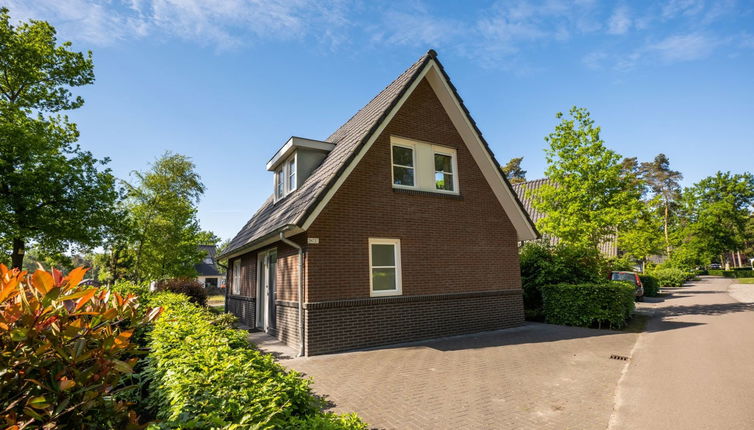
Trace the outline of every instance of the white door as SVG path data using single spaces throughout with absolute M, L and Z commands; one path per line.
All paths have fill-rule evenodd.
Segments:
M 275 326 L 274 303 L 275 287 L 276 250 L 270 250 L 258 254 L 258 269 L 259 276 L 257 300 L 257 328 L 261 329 L 268 333 Z

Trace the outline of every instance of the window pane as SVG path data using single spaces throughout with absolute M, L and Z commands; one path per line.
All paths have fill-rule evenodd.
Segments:
M 372 269 L 372 286 L 374 291 L 396 290 L 396 274 L 394 268 L 382 268 L 378 269 Z
M 414 184 L 414 168 L 397 167 L 393 166 L 394 180 L 394 184 L 400 185 L 413 186 Z
M 397 165 L 408 166 L 413 166 L 413 149 L 396 146 L 393 146 L 393 164 Z
M 435 164 L 435 171 L 442 171 L 452 173 L 452 157 L 448 155 L 438 154 L 434 154 Z
M 390 244 L 372 244 L 372 266 L 395 266 L 395 260 L 394 245 Z
M 441 172 L 436 172 L 435 177 L 436 189 L 443 190 L 453 191 L 453 176 L 449 174 L 445 174 Z

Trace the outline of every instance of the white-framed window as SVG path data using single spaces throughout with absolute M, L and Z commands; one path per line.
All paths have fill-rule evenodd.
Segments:
M 290 160 L 286 163 L 287 169 L 287 180 L 288 178 L 287 187 L 287 193 L 291 192 L 297 188 L 296 173 L 296 154 L 294 154 Z
M 391 148 L 392 170 L 393 185 L 399 187 L 406 187 L 411 188 L 415 187 L 415 152 L 413 146 L 405 145 L 393 144 Z
M 436 190 L 453 192 L 455 189 L 455 159 L 453 153 L 445 152 L 439 152 L 435 149 L 434 156 L 434 177 Z
M 274 183 L 274 190 L 275 200 L 278 200 L 286 196 L 297 188 L 297 171 L 296 167 L 297 161 L 296 152 L 293 155 L 279 166 L 275 172 Z
M 232 294 L 236 295 L 240 295 L 241 273 L 241 259 L 236 259 L 233 263 L 233 269 L 231 290 Z
M 281 199 L 284 195 L 284 187 L 285 183 L 284 176 L 284 169 L 281 167 L 276 171 L 275 176 L 275 195 L 276 199 Z
M 396 136 L 391 136 L 391 161 L 393 188 L 407 188 L 422 191 L 452 194 L 459 194 L 457 158 L 457 151 L 453 148 L 404 138 Z
M 377 296 L 398 295 L 402 295 L 401 274 L 400 247 L 400 239 L 389 239 L 369 238 L 370 289 L 370 296 Z

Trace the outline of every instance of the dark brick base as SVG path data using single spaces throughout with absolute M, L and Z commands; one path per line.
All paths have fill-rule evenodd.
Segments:
M 276 337 L 289 346 L 297 350 L 299 349 L 298 316 L 298 302 L 277 301 L 276 306 Z
M 252 328 L 256 326 L 256 307 L 255 298 L 252 298 L 240 296 L 227 296 L 226 301 L 226 311 L 237 316 L 239 320 L 239 322 Z
M 502 290 L 487 292 L 377 298 L 309 303 L 305 304 L 305 352 L 308 356 L 383 345 L 514 327 L 523 324 L 524 316 L 521 290 Z

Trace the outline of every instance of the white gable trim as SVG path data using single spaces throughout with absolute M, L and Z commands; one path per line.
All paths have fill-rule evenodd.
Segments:
M 517 233 L 518 241 L 537 239 L 537 233 L 510 188 L 505 182 L 480 137 L 470 122 L 435 60 L 431 59 L 425 66 L 408 89 L 371 136 L 355 157 L 317 205 L 301 226 L 303 230 L 308 230 L 311 225 L 368 151 L 376 140 L 413 92 L 422 79 L 426 77 L 445 110 L 465 143 L 501 205 L 510 219 Z

